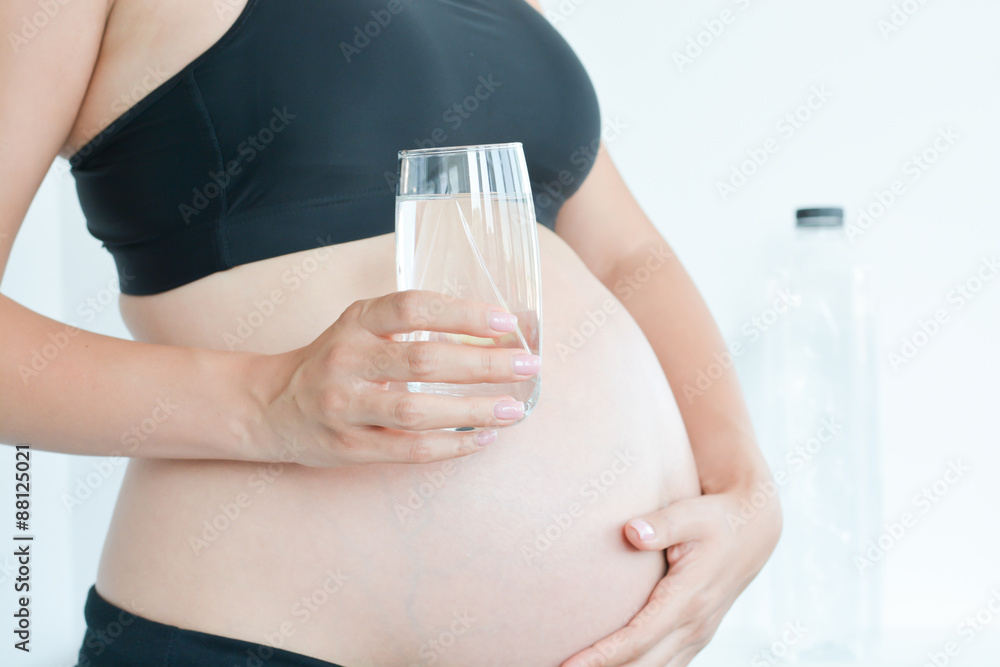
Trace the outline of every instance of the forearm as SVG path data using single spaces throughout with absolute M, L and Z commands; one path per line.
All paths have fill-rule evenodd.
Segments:
M 684 268 L 663 239 L 657 234 L 617 262 L 608 285 L 637 322 L 652 345 L 671 387 L 685 424 L 696 462 L 703 492 L 710 493 L 750 484 L 771 477 L 766 463 L 757 445 L 750 419 L 734 368 L 729 367 L 705 389 L 699 389 L 696 380 L 700 371 L 705 372 L 727 353 L 725 343 L 703 299 Z
M 88 455 L 115 455 L 145 458 L 176 458 L 253 460 L 260 448 L 254 438 L 259 434 L 260 404 L 256 397 L 259 373 L 255 372 L 262 355 L 159 345 L 127 341 L 80 330 L 42 316 L 0 294 L 0 443 L 30 442 L 37 449 Z

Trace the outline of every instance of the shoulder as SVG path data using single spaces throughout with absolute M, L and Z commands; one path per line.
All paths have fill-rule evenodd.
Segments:
M 534 8 L 541 13 L 543 12 L 540 2 L 540 0 L 523 0 L 528 4 Z

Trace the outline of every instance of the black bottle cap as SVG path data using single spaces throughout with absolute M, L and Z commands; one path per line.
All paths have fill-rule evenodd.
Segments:
M 832 227 L 843 226 L 844 218 L 844 212 L 843 208 L 837 207 L 830 207 L 826 208 L 812 208 L 798 209 L 796 213 L 797 227 Z

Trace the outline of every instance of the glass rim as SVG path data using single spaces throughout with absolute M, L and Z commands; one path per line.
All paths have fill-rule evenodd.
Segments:
M 491 150 L 496 150 L 515 147 L 523 149 L 522 142 L 506 142 L 504 143 L 433 147 L 431 148 L 407 149 L 398 152 L 398 158 L 418 156 L 480 152 Z

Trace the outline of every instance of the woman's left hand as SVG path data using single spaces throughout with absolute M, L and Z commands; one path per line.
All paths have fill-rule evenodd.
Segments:
M 774 483 L 768 478 L 721 492 L 678 501 L 654 513 L 629 521 L 624 528 L 627 539 L 637 548 L 645 551 L 666 550 L 668 573 L 655 587 L 646 604 L 626 626 L 565 661 L 561 667 L 685 667 L 709 641 L 736 598 L 758 574 L 774 549 L 781 531 L 781 513 Z

